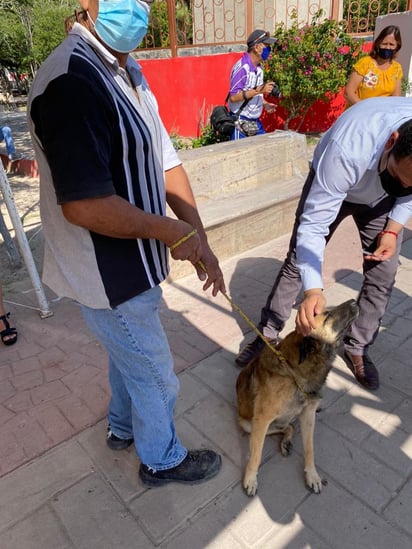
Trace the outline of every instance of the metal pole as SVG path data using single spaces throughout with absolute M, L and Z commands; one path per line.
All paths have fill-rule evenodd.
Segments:
M 340 4 L 341 4 L 339 0 L 331 0 L 331 6 L 330 17 L 332 20 L 339 21 L 339 16 Z
M 18 251 L 8 230 L 6 225 L 1 211 L 0 212 L 0 234 L 2 235 L 6 248 L 7 254 L 13 267 L 20 266 L 21 262 L 20 256 Z
M 0 161 L 0 186 L 9 215 L 15 231 L 21 254 L 22 255 L 38 300 L 41 318 L 46 318 L 54 314 L 50 309 L 31 251 L 22 223 L 16 208 L 9 183 L 2 163 Z
M 167 0 L 168 23 L 169 31 L 169 35 L 171 54 L 172 57 L 177 57 L 177 34 L 176 15 L 176 11 L 175 0 Z

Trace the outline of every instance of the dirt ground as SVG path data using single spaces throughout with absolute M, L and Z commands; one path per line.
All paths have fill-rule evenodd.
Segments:
M 24 229 L 35 262 L 40 274 L 43 254 L 43 236 L 40 222 L 39 205 L 39 184 L 38 179 L 10 173 L 7 177 L 16 207 Z M 25 159 L 34 159 L 34 153 L 27 124 L 26 111 L 23 100 L 23 106 L 15 105 L 10 109 L 0 105 L 0 123 L 11 128 L 13 137 L 17 152 L 22 153 Z M 0 234 L 0 276 L 5 292 L 17 288 L 17 291 L 31 285 L 29 275 L 22 258 L 18 265 L 12 264 L 5 244 Z M 15 248 L 19 250 L 14 229 L 12 224 L 1 191 L 0 193 L 0 212 L 15 244 Z M 0 145 L 0 149 L 2 153 L 6 152 L 4 140 Z
M 43 253 L 43 235 L 40 220 L 38 188 L 38 179 L 30 178 L 12 174 L 8 174 L 8 179 L 15 204 L 21 221 L 35 262 L 40 273 Z M 13 287 L 16 282 L 21 282 L 27 279 L 29 275 L 22 258 L 19 264 L 15 265 L 12 262 L 5 244 L 2 237 L 0 235 L 0 276 L 5 292 Z M 0 192 L 0 210 L 7 228 L 15 244 L 16 249 L 19 250 L 19 248 L 14 229 L 10 219 L 6 205 Z

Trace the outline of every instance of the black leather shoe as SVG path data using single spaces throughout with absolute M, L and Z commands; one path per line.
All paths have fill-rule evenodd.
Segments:
M 253 359 L 259 355 L 265 346 L 264 342 L 260 336 L 257 336 L 252 342 L 246 345 L 236 358 L 235 361 L 238 366 L 243 367 L 247 366 Z M 277 339 L 268 339 L 268 342 L 273 345 L 277 345 Z
M 106 441 L 109 448 L 112 450 L 118 451 L 126 449 L 134 442 L 133 438 L 126 439 L 122 439 L 113 434 L 110 428 L 108 428 Z
M 370 390 L 377 390 L 379 387 L 379 374 L 374 364 L 367 354 L 361 355 L 354 355 L 345 350 L 345 356 L 348 367 L 353 373 L 355 377 L 361 385 Z
M 184 460 L 176 467 L 164 470 L 154 470 L 143 464 L 140 465 L 139 472 L 139 476 L 143 483 L 149 486 L 160 486 L 171 482 L 175 482 L 189 484 L 196 484 L 207 480 L 217 475 L 221 467 L 221 457 L 215 452 L 211 450 L 189 450 Z

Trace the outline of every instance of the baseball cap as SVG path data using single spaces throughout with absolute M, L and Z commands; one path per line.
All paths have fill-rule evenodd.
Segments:
M 270 33 L 268 31 L 260 30 L 262 29 L 257 29 L 250 34 L 247 40 L 247 46 L 250 47 L 260 43 L 268 44 L 272 44 L 277 42 L 277 39 L 270 37 Z

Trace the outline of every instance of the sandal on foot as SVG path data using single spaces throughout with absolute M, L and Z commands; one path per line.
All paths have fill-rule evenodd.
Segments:
M 0 320 L 5 324 L 5 329 L 0 332 L 0 336 L 2 341 L 4 345 L 13 345 L 17 340 L 18 335 L 15 327 L 11 327 L 7 319 L 10 317 L 10 313 L 0 316 Z

